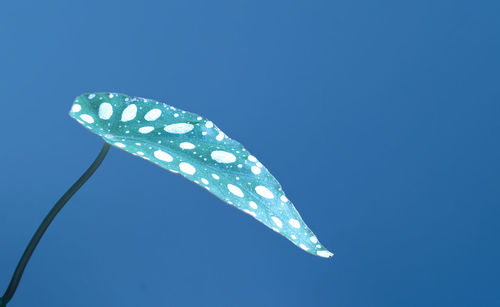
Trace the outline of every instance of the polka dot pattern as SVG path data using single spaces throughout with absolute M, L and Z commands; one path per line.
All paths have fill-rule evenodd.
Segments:
M 327 258 L 334 256 L 318 240 L 312 231 L 306 225 L 293 205 L 285 195 L 279 183 L 255 156 L 250 154 L 241 144 L 229 137 L 212 122 L 196 114 L 184 111 L 154 100 L 128 96 L 114 93 L 94 93 L 77 96 L 69 115 L 91 131 L 99 135 L 110 144 L 172 172 L 181 175 L 203 187 L 227 203 L 236 207 L 280 234 L 305 251 L 314 255 Z

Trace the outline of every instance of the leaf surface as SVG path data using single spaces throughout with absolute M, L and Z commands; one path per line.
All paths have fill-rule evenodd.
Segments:
M 270 228 L 284 236 L 296 245 L 309 253 L 326 258 L 333 256 L 318 240 L 302 219 L 292 203 L 287 198 L 278 182 L 263 165 L 238 142 L 230 138 L 211 121 L 196 114 L 184 111 L 160 102 L 153 100 L 112 93 L 92 93 L 77 97 L 70 111 L 70 116 L 94 133 L 98 134 L 108 143 L 132 154 L 138 156 L 172 172 L 180 174 L 201 186 L 225 202 L 232 205 L 250 215 Z

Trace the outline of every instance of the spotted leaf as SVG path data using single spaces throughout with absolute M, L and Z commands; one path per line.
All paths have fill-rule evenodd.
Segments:
M 261 163 L 238 142 L 230 138 L 209 120 L 198 115 L 149 99 L 130 97 L 122 94 L 108 93 L 96 93 L 77 96 L 69 115 L 91 131 L 99 135 L 108 143 L 132 154 L 138 156 L 174 173 L 178 173 L 198 184 L 224 201 L 238 208 L 287 238 L 296 245 L 310 253 L 327 258 L 333 255 L 319 243 L 316 237 L 304 222 L 292 203 L 287 198 L 278 182 Z

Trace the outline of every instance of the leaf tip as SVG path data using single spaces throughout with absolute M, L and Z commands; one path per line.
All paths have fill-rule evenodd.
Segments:
M 334 256 L 334 254 L 327 250 L 320 250 L 316 252 L 317 255 L 324 258 L 330 258 Z

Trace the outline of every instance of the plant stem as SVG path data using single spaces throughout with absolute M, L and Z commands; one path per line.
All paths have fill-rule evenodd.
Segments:
M 69 200 L 83 185 L 94 173 L 98 168 L 108 153 L 110 146 L 108 143 L 104 143 L 100 153 L 90 167 L 85 172 L 57 202 L 44 219 L 33 236 L 25 250 L 18 264 L 9 284 L 7 289 L 2 297 L 0 297 L 0 307 L 4 307 L 12 298 L 18 286 L 26 266 L 32 255 L 34 250 L 49 226 L 59 212 Z

